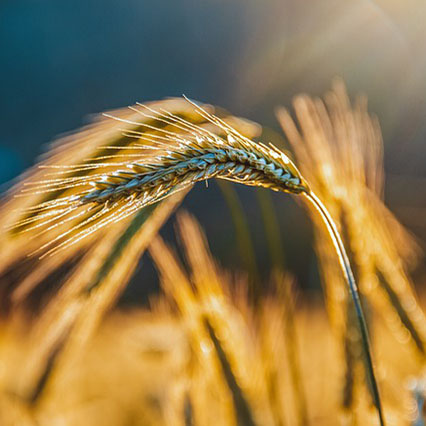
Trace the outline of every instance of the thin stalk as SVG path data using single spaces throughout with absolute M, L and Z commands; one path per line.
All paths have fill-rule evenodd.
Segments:
M 384 426 L 385 424 L 379 390 L 374 371 L 369 336 L 365 318 L 363 312 L 357 287 L 346 251 L 336 226 L 325 206 L 317 196 L 312 192 L 303 192 L 303 194 L 319 213 L 326 226 L 339 259 L 340 264 L 348 285 L 354 305 L 363 343 L 367 367 L 373 393 L 375 403 L 378 413 L 380 425 Z
M 260 188 L 255 191 L 260 209 L 264 227 L 265 235 L 266 236 L 269 254 L 271 260 L 272 268 L 279 268 L 284 269 L 285 265 L 285 259 L 284 250 L 279 223 L 273 202 L 270 193 L 262 188 Z
M 278 289 L 280 296 L 284 306 L 284 328 L 286 345 L 285 345 L 291 378 L 295 396 L 295 403 L 298 416 L 297 424 L 300 426 L 308 426 L 308 414 L 306 398 L 303 383 L 299 360 L 300 360 L 297 342 L 297 335 L 295 315 L 295 303 L 293 295 L 292 282 L 290 281 L 286 283 L 282 279 L 278 282 L 282 285 Z
M 222 368 L 223 375 L 231 393 L 235 409 L 236 421 L 237 426 L 256 426 L 256 424 L 250 405 L 245 396 L 243 390 L 240 386 L 234 373 L 231 364 L 225 351 L 209 319 L 207 317 L 203 318 L 205 326 L 214 345 L 218 359 Z
M 250 275 L 251 295 L 253 302 L 257 301 L 261 293 L 260 278 L 253 242 L 247 218 L 237 193 L 231 184 L 223 180 L 217 179 L 217 183 L 228 206 L 234 227 L 240 256 Z

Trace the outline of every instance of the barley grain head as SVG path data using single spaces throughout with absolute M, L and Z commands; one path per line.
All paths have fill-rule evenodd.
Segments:
M 197 182 L 213 178 L 224 179 L 250 186 L 262 186 L 273 190 L 296 194 L 309 191 L 308 186 L 288 156 L 274 146 L 255 142 L 245 136 L 227 122 L 191 101 L 187 100 L 198 120 L 190 121 L 166 109 L 140 104 L 130 108 L 134 114 L 131 119 L 111 115 L 107 115 L 124 126 L 124 136 L 133 140 L 129 144 L 103 146 L 100 154 L 78 164 L 49 164 L 41 166 L 46 170 L 44 179 L 26 182 L 18 196 L 31 195 L 46 196 L 47 200 L 27 207 L 21 219 L 13 224 L 12 229 L 38 237 L 47 234 L 53 236 L 36 250 L 42 257 L 67 249 L 92 235 L 102 228 L 112 225 L 132 215 L 139 210 L 184 189 L 191 187 Z

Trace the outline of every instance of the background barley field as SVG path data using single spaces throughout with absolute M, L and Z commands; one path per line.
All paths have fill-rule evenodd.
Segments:
M 423 425 L 424 365 L 426 347 L 425 182 L 426 47 L 425 7 L 421 1 L 264 1 L 100 2 L 90 1 L 61 2 L 16 0 L 0 3 L 0 121 L 1 245 L 0 272 L 0 424 L 11 425 L 322 425 L 378 424 L 376 397 L 357 315 L 329 235 L 317 212 L 296 195 L 307 185 L 325 205 L 339 231 L 360 292 L 386 425 Z M 132 184 L 133 173 L 143 176 L 176 161 L 187 161 L 191 186 L 174 179 L 172 187 L 182 189 L 169 197 L 162 172 L 162 188 L 140 203 L 98 205 L 88 212 L 71 207 L 80 189 L 99 198 Z M 203 175 L 193 170 L 190 156 L 209 143 L 205 157 L 212 167 L 212 142 L 220 152 L 222 140 L 228 152 L 227 178 L 191 183 L 220 175 L 210 167 Z M 247 149 L 258 156 L 244 171 L 233 149 Z M 218 122 L 181 97 L 182 93 L 200 102 L 204 112 L 221 118 Z M 95 211 L 94 229 L 80 223 Z M 168 155 L 146 147 L 149 143 L 167 150 Z M 293 195 L 272 191 L 278 184 Z M 261 148 L 270 142 L 280 150 Z M 124 160 L 126 171 L 114 164 Z

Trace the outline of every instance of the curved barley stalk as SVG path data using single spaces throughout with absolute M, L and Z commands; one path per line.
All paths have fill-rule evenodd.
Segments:
M 305 196 L 318 212 L 326 226 L 336 252 L 346 280 L 349 285 L 350 294 L 353 301 L 363 344 L 365 349 L 364 353 L 366 360 L 368 375 L 370 377 L 373 396 L 379 414 L 380 424 L 383 425 L 384 421 L 380 399 L 379 391 L 377 383 L 375 379 L 374 368 L 371 353 L 367 325 L 363 312 L 357 287 L 348 257 L 341 238 L 336 226 L 324 205 L 313 192 Z
M 344 247 L 331 217 L 287 155 L 271 144 L 256 143 L 239 132 L 225 121 L 187 99 L 194 110 L 208 125 L 200 126 L 162 108 L 157 109 L 141 104 L 131 108 L 142 120 L 108 116 L 115 120 L 133 128 L 125 130 L 125 136 L 137 140 L 133 145 L 104 146 L 102 154 L 85 162 L 74 164 L 49 164 L 44 166 L 48 173 L 44 179 L 27 182 L 20 195 L 47 196 L 48 200 L 27 207 L 22 218 L 12 226 L 11 231 L 30 234 L 34 237 L 49 235 L 50 239 L 35 250 L 41 258 L 64 251 L 99 232 L 103 228 L 113 225 L 131 216 L 143 208 L 160 201 L 199 182 L 212 178 L 219 178 L 246 185 L 266 188 L 295 195 L 302 194 L 319 212 L 329 231 L 354 302 L 368 362 L 370 377 L 381 424 L 384 424 L 379 394 L 372 363 L 367 330 L 358 296 L 358 292 Z M 150 129 L 148 134 L 142 129 Z
M 335 219 L 348 249 L 362 296 L 384 321 L 399 340 L 410 336 L 409 342 L 414 354 L 423 360 L 426 348 L 426 319 L 406 270 L 418 255 L 418 248 L 412 237 L 403 228 L 382 201 L 384 184 L 383 157 L 383 143 L 378 119 L 368 112 L 366 98 L 360 97 L 352 104 L 341 81 L 336 81 L 323 100 L 302 95 L 295 98 L 294 107 L 297 122 L 286 109 L 280 108 L 277 112 L 278 119 L 295 152 L 302 173 Z M 348 382 L 346 388 L 356 386 L 350 364 L 354 363 L 349 358 L 359 349 L 360 335 L 348 339 L 352 313 L 345 312 L 344 294 L 341 289 L 344 284 L 336 273 L 333 248 L 327 244 L 321 229 L 317 227 L 317 247 L 327 295 L 327 308 L 333 325 L 345 345 L 351 347 L 346 353 Z M 350 406 L 353 401 L 350 395 L 344 406 Z

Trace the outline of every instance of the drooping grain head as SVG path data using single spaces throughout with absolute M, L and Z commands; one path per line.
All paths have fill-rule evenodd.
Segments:
M 35 250 L 44 256 L 68 248 L 93 234 L 100 229 L 118 222 L 132 215 L 142 208 L 159 201 L 198 182 L 212 178 L 224 179 L 250 186 L 262 186 L 273 190 L 296 194 L 309 191 L 308 186 L 288 156 L 274 146 L 253 142 L 225 121 L 188 100 L 193 112 L 202 124 L 190 121 L 165 109 L 140 104 L 130 109 L 137 114 L 132 119 L 109 116 L 126 126 L 124 136 L 133 141 L 124 145 L 115 144 L 101 147 L 102 153 L 78 164 L 50 164 L 43 166 L 47 171 L 45 179 L 27 182 L 21 194 L 37 194 L 46 196 L 48 200 L 27 207 L 22 218 L 15 223 L 12 228 L 39 236 L 51 232 L 53 237 Z

